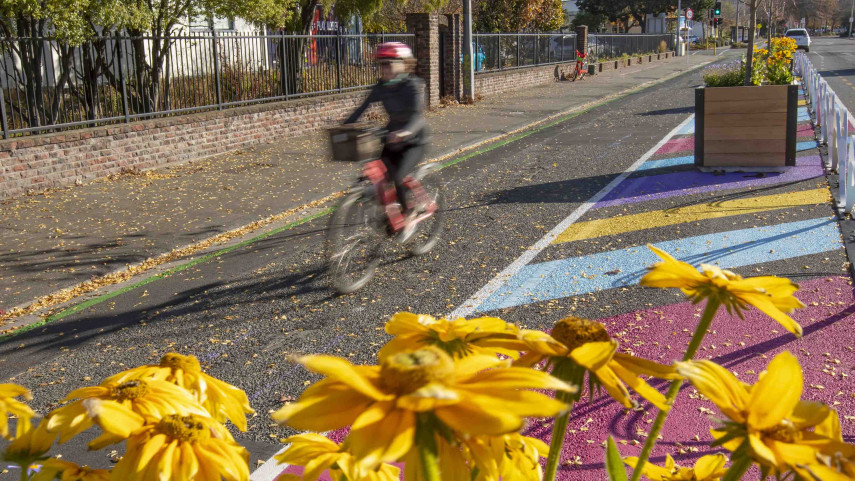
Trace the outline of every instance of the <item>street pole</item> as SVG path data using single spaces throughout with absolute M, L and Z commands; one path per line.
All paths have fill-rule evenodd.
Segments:
M 475 98 L 474 79 L 473 44 L 472 43 L 472 25 L 471 0 L 463 0 L 464 27 L 464 46 L 463 50 L 464 54 L 464 97 L 468 97 L 470 102 L 474 102 Z
M 854 16 L 855 18 L 855 0 L 853 0 L 853 1 L 850 14 L 849 31 L 849 38 L 851 39 L 852 35 L 853 19 Z
M 739 18 L 740 4 L 740 0 L 736 0 L 736 17 L 735 21 L 736 29 L 736 35 L 735 42 L 740 42 Z
M 677 14 L 678 14 L 677 37 L 677 49 L 678 55 L 682 55 L 682 45 L 681 47 L 682 42 L 681 35 L 682 35 L 681 30 L 680 20 L 682 15 L 681 0 L 678 0 L 678 9 Z M 855 2 L 855 0 L 852 1 Z M 851 25 L 850 28 L 851 31 Z

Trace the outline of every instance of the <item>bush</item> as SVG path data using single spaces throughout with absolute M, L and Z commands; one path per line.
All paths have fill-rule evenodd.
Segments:
M 722 64 L 713 65 L 705 68 L 702 75 L 704 82 L 707 87 L 729 87 L 742 85 L 744 80 L 745 70 L 741 61 L 735 61 Z

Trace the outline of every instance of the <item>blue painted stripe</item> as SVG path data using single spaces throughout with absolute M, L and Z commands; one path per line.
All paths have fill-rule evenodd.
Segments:
M 691 156 L 686 156 L 664 159 L 653 160 L 645 162 L 637 169 L 638 171 L 685 165 L 694 165 L 694 155 Z
M 796 148 L 797 152 L 800 152 L 818 148 L 818 143 L 814 140 L 808 141 L 798 142 Z
M 695 122 L 694 118 L 690 121 L 679 130 L 675 135 L 683 135 L 694 134 L 695 130 Z
M 530 265 L 522 269 L 480 305 L 478 311 L 487 311 L 578 295 L 636 284 L 644 273 L 646 267 L 660 260 L 645 245 Z M 731 268 L 825 252 L 841 248 L 840 234 L 835 219 L 823 218 L 711 234 L 656 243 L 654 244 L 679 259 L 694 265 L 705 263 Z M 607 271 L 618 274 L 606 275 Z

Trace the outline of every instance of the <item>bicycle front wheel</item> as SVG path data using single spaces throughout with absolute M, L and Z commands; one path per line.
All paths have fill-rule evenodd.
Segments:
M 327 234 L 328 270 L 332 287 L 340 293 L 347 294 L 357 291 L 366 285 L 373 277 L 379 264 L 380 251 L 385 237 L 382 232 L 382 217 L 374 199 L 355 192 L 345 198 L 330 218 Z
M 422 207 L 433 209 L 433 213 L 418 224 L 416 232 L 407 244 L 409 250 L 414 256 L 423 255 L 431 251 L 439 241 L 444 225 L 445 192 L 443 184 L 434 176 L 430 179 L 426 178 L 429 174 L 433 174 L 436 169 L 435 165 L 431 164 L 420 169 L 415 175 L 416 179 L 426 192 L 428 205 Z

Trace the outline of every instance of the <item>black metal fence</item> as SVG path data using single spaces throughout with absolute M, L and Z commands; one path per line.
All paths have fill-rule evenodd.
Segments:
M 605 59 L 618 58 L 626 55 L 630 55 L 671 51 L 675 49 L 675 36 L 671 34 L 611 34 L 589 33 L 588 38 L 588 49 L 593 59 Z
M 384 41 L 399 41 L 413 46 L 412 34 L 312 35 L 262 34 L 256 35 L 206 31 L 166 37 L 136 37 L 106 36 L 75 47 L 47 38 L 0 39 L 0 116 L 3 137 L 106 124 L 208 109 L 218 109 L 258 102 L 282 100 L 365 88 L 376 81 L 379 71 L 373 55 L 376 45 Z
M 476 73 L 572 61 L 575 60 L 576 34 L 493 33 L 475 33 L 473 37 L 473 60 Z

